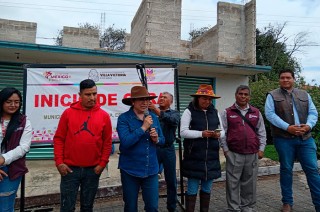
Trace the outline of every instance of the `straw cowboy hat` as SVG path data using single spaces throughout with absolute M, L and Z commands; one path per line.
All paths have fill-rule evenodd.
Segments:
M 157 98 L 159 96 L 150 96 L 149 92 L 147 90 L 144 86 L 135 86 L 131 88 L 131 97 L 122 99 L 122 103 L 126 105 L 131 106 L 132 104 L 132 100 L 140 98 L 146 98 L 150 100 L 153 99 Z
M 211 85 L 203 84 L 201 84 L 198 89 L 196 93 L 194 94 L 189 95 L 193 97 L 200 96 L 205 96 L 210 97 L 215 99 L 220 98 L 222 97 L 215 95 L 215 94 Z

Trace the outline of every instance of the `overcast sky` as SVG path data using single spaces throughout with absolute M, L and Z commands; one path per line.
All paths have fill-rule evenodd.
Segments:
M 129 33 L 131 29 L 131 22 L 142 0 L 53 0 L 49 1 L 35 0 L 0 0 L 0 18 L 24 21 L 37 22 L 37 43 L 53 45 L 55 36 L 56 38 L 59 30 L 66 26 L 77 27 L 79 23 L 83 23 L 87 22 L 92 24 L 99 25 L 104 22 L 101 18 L 101 14 L 105 13 L 105 27 L 114 24 L 116 28 L 123 28 Z M 287 25 L 284 31 L 285 35 L 292 38 L 299 32 L 304 31 L 309 33 L 308 40 L 313 44 L 304 48 L 304 53 L 299 53 L 294 56 L 301 62 L 303 69 L 302 74 L 309 83 L 314 79 L 316 84 L 320 85 L 320 0 L 257 0 L 257 27 L 261 29 L 269 24 L 273 25 L 287 23 Z M 188 40 L 189 36 L 188 33 L 191 29 L 195 29 L 207 26 L 213 26 L 216 24 L 217 12 L 217 0 L 182 0 L 182 39 Z M 230 2 L 243 4 L 246 0 L 225 0 L 225 2 Z M 289 47 L 292 42 L 288 42 Z

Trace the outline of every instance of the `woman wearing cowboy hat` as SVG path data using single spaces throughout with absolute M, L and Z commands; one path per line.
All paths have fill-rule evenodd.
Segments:
M 124 211 L 134 212 L 138 210 L 137 201 L 140 188 L 142 189 L 142 194 L 145 205 L 145 210 L 150 212 L 154 211 L 158 211 L 158 175 L 159 167 L 157 159 L 156 144 L 163 145 L 165 140 L 162 133 L 159 121 L 156 115 L 148 111 L 149 101 L 158 97 L 156 96 L 150 96 L 146 88 L 142 86 L 134 86 L 131 90 L 131 97 L 123 99 L 122 102 L 126 105 L 131 106 L 129 110 L 119 116 L 117 124 L 117 130 L 120 141 L 120 155 L 118 168 L 120 169 L 123 194 L 123 199 L 125 204 Z
M 201 84 L 196 93 L 191 95 L 194 99 L 185 110 L 181 118 L 181 125 L 180 134 L 183 139 L 184 151 L 182 166 L 182 175 L 188 178 L 186 197 L 186 212 L 194 211 L 199 184 L 201 182 L 200 199 L 200 211 L 209 211 L 210 194 L 213 180 L 221 176 L 221 170 L 219 158 L 219 143 L 218 138 L 225 135 L 222 127 L 220 115 L 214 107 L 212 103 L 212 99 L 216 99 L 221 97 L 215 95 L 211 85 Z

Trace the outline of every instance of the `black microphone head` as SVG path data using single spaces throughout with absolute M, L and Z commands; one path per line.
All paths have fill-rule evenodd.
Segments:
M 149 110 L 148 109 L 144 111 L 144 117 L 147 117 L 149 114 Z

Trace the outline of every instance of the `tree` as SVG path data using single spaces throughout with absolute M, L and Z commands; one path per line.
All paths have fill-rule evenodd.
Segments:
M 100 47 L 102 48 L 106 48 L 109 50 L 123 50 L 125 47 L 125 39 L 126 33 L 125 29 L 116 29 L 115 30 L 114 25 L 112 25 L 107 28 L 101 36 L 100 39 Z
M 294 44 L 288 45 L 290 38 L 283 33 L 286 24 L 282 25 L 274 26 L 269 25 L 261 31 L 257 28 L 256 45 L 256 51 L 257 65 L 267 65 L 272 67 L 272 72 L 261 74 L 251 79 L 250 84 L 252 92 L 251 104 L 259 108 L 263 115 L 265 121 L 264 110 L 264 105 L 267 92 L 279 87 L 278 84 L 278 74 L 280 70 L 287 67 L 295 70 L 295 74 L 297 86 L 308 91 L 318 111 L 320 108 L 320 86 L 311 86 L 305 85 L 305 81 L 301 75 L 301 66 L 294 56 L 297 53 L 303 53 L 303 47 L 313 44 L 313 42 L 308 41 L 308 33 L 304 32 L 300 32 L 295 35 L 292 40 Z M 320 122 L 313 128 L 313 133 L 317 146 L 318 157 L 320 157 Z M 268 139 L 268 143 L 272 143 L 270 132 L 270 124 L 265 120 Z
M 99 30 L 99 38 L 100 46 L 101 48 L 105 48 L 108 50 L 123 50 L 125 47 L 125 42 L 126 30 L 124 29 L 117 29 L 113 26 L 115 25 L 110 26 L 103 32 L 101 32 L 100 28 L 98 25 L 94 25 L 89 23 L 79 23 L 78 26 L 82 29 Z M 57 37 L 55 39 L 55 44 L 59 46 L 63 46 L 62 45 L 63 30 L 59 30 L 58 33 Z
M 304 53 L 302 48 L 313 43 L 308 40 L 309 33 L 305 32 L 300 32 L 293 36 L 292 45 L 288 44 L 292 36 L 286 36 L 283 31 L 288 23 L 283 23 L 285 24 L 275 26 L 269 25 L 262 30 L 258 29 L 256 31 L 256 53 L 257 65 L 264 65 L 271 66 L 272 68 L 271 72 L 265 74 L 261 74 L 251 79 L 254 81 L 258 81 L 257 77 L 264 75 L 271 80 L 277 80 L 279 71 L 285 68 L 290 68 L 294 70 L 298 84 L 305 84 L 303 77 L 301 75 L 301 66 L 295 56 L 296 53 Z
M 199 29 L 194 29 L 189 32 L 190 37 L 189 38 L 190 41 L 192 41 L 198 37 L 202 35 L 210 29 L 210 26 L 206 27 L 203 27 Z
M 59 30 L 58 33 L 57 37 L 55 39 L 55 45 L 60 46 L 62 46 L 62 40 L 63 34 L 63 30 Z

